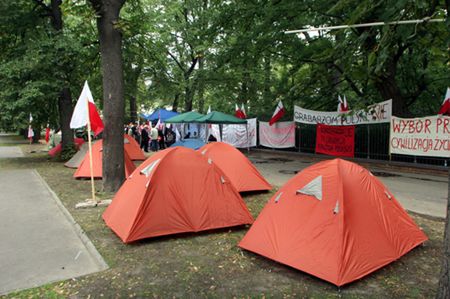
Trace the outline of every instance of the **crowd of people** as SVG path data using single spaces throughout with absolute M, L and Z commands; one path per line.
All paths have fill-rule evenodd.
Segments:
M 150 150 L 155 152 L 159 150 L 164 149 L 171 146 L 176 141 L 176 137 L 175 133 L 171 127 L 166 128 L 165 126 L 156 126 L 158 125 L 151 126 L 151 124 L 140 124 L 136 123 L 129 123 L 127 126 L 126 124 L 124 129 L 125 133 L 131 136 L 139 143 L 141 148 L 146 152 L 148 152 L 150 146 Z

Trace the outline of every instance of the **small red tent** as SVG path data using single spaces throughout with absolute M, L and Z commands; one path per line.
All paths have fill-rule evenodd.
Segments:
M 92 146 L 92 152 L 93 160 L 92 158 L 93 168 L 93 174 L 94 178 L 102 178 L 102 164 L 103 140 L 97 140 Z M 90 172 L 89 151 L 87 151 L 85 156 L 83 160 L 74 174 L 73 177 L 78 179 L 81 178 L 90 178 L 91 176 Z M 129 157 L 126 147 L 124 149 L 125 173 L 126 178 L 133 172 L 136 167 Z
M 396 260 L 415 247 L 427 240 L 426 236 L 418 227 L 383 184 L 368 171 L 357 164 L 338 159 L 318 163 L 303 170 L 284 185 L 269 201 L 239 245 L 240 247 L 303 271 L 340 286 L 358 279 Z
M 198 151 L 213 161 L 216 165 L 220 167 L 229 178 L 236 189 L 240 192 L 250 191 L 271 190 L 271 186 L 258 171 L 250 161 L 236 148 L 228 144 L 221 142 L 212 142 L 201 147 Z
M 199 153 L 191 149 L 183 147 L 173 147 L 156 153 L 141 164 L 125 182 L 116 194 L 111 204 L 103 214 L 103 218 L 108 226 L 126 243 L 145 238 L 187 232 L 194 232 L 253 223 L 253 219 L 239 194 L 222 171 L 210 161 Z
M 145 160 L 145 157 L 139 145 L 135 139 L 127 134 L 125 134 L 124 137 L 124 145 L 131 160 L 135 161 L 136 160 Z
M 62 149 L 62 143 L 60 143 L 56 145 L 56 146 L 49 150 L 48 154 L 53 157 L 61 153 Z M 74 143 L 77 150 L 79 150 L 84 142 L 85 142 L 84 139 L 80 138 L 74 138 Z

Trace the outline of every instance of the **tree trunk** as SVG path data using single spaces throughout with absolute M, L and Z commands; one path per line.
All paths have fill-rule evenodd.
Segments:
M 198 90 L 198 101 L 199 99 L 198 106 L 198 111 L 201 113 L 205 112 L 204 111 L 204 101 L 205 103 L 204 96 L 204 92 L 205 86 L 203 77 L 204 63 L 204 57 L 199 57 L 198 61 L 199 65 L 198 75 L 199 73 L 200 75 L 198 79 L 197 77 L 199 87 Z
M 62 30 L 63 26 L 62 14 L 60 6 L 62 4 L 62 0 L 51 0 L 50 6 L 51 4 L 51 22 L 54 29 L 59 32 Z
M 192 111 L 193 101 L 193 97 L 194 89 L 191 85 L 189 81 L 189 79 L 187 79 L 187 86 L 185 89 L 185 112 L 190 111 Z
M 264 105 L 269 107 L 272 106 L 273 99 L 271 91 L 271 62 L 270 53 L 269 53 L 265 55 L 264 60 L 264 78 L 263 97 L 263 101 Z
M 125 86 L 129 90 L 125 89 L 125 93 L 129 99 L 129 121 L 133 122 L 137 121 L 137 104 L 138 82 L 139 78 L 141 74 L 142 67 L 141 66 L 143 62 L 139 59 L 136 63 L 139 65 L 133 67 L 133 64 L 131 63 L 125 66 L 125 75 L 126 73 Z
M 449 219 L 450 215 L 450 169 L 449 167 L 448 180 L 448 189 L 447 208 L 447 212 L 445 224 L 444 241 L 444 253 L 442 266 L 437 295 L 436 298 L 439 299 L 450 299 L 450 276 L 449 272 L 450 262 L 450 223 Z M 446 0 L 445 3 L 448 17 L 450 10 L 450 0 Z
M 180 94 L 178 92 L 175 96 L 172 106 L 172 111 L 177 112 L 178 108 L 179 98 Z
M 130 98 L 130 117 L 130 121 L 133 122 L 133 123 L 137 121 L 137 112 L 136 97 L 133 95 L 131 95 Z
M 71 118 L 73 111 L 72 100 L 70 92 L 70 89 L 66 87 L 67 88 L 63 88 L 58 98 L 58 106 L 59 114 L 60 126 L 62 137 L 62 150 L 63 152 L 73 146 L 74 140 L 72 129 L 70 128 L 70 124 Z
M 104 109 L 103 110 L 105 128 L 103 132 L 103 153 L 102 157 L 103 165 L 103 187 L 106 192 L 116 192 L 120 187 L 125 179 L 124 162 L 123 126 L 124 122 L 124 89 L 123 68 L 121 46 L 122 48 L 122 37 L 121 33 L 117 27 L 120 12 L 125 0 L 90 0 L 97 14 L 97 26 L 99 34 L 101 61 Z
M 62 152 L 63 152 L 73 147 L 74 141 L 73 132 L 70 126 L 70 122 L 73 111 L 72 100 L 69 87 L 63 87 L 59 94 L 58 101 L 59 122 L 61 131 L 62 139 Z M 62 0 L 51 0 L 50 6 L 48 8 L 50 12 L 52 26 L 58 34 L 63 34 L 63 24 L 61 8 Z M 64 78 L 59 78 L 64 82 Z
M 443 260 L 442 265 L 439 283 L 438 290 L 436 297 L 438 299 L 446 299 L 450 298 L 450 276 L 449 272 L 450 260 L 450 224 L 449 220 L 450 212 L 450 170 L 449 168 L 448 181 L 448 187 L 447 210 L 447 214 L 445 223 L 444 244 Z

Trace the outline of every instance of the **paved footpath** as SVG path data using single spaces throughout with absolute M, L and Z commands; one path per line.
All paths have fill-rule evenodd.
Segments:
M 417 174 L 405 172 L 397 170 L 388 170 L 369 166 L 372 173 L 380 179 L 390 190 L 405 209 L 414 212 L 435 217 L 445 218 L 446 214 L 448 178 L 445 176 L 426 174 Z M 300 171 L 317 162 L 312 162 L 309 158 L 287 152 L 283 152 L 271 153 L 267 151 L 251 151 L 249 155 L 250 159 L 266 179 L 276 187 L 280 187 L 285 184 L 288 180 L 294 176 L 296 171 Z
M 3 158 L 15 158 L 24 157 L 24 155 L 20 147 L 14 146 L 1 146 L 0 149 L 0 159 Z
M 58 199 L 45 182 L 35 170 L 27 169 L 23 170 L 0 170 L 0 295 L 16 290 L 31 288 L 52 282 L 71 278 L 103 270 L 107 268 L 106 264 L 93 246 Z

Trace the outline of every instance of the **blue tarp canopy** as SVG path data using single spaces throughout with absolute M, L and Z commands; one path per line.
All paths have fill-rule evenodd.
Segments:
M 202 147 L 202 146 L 206 144 L 200 139 L 185 139 L 176 142 L 169 147 L 181 146 L 189 148 L 196 150 Z
M 148 115 L 141 114 L 142 117 L 150 121 L 156 121 L 160 118 L 163 123 L 166 119 L 167 119 L 175 116 L 180 114 L 174 111 L 169 111 L 163 108 L 161 108 L 154 111 L 154 112 Z

